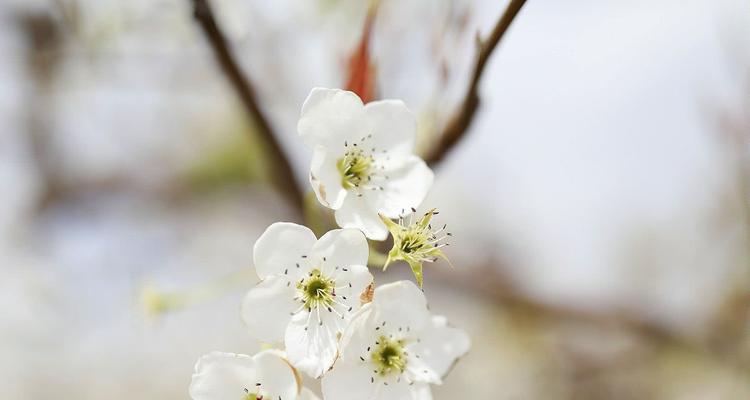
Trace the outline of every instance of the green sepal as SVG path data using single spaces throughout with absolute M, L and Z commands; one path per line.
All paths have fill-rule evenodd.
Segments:
M 421 289 L 423 286 L 423 266 L 421 262 L 413 261 L 409 262 L 408 262 L 414 275 L 418 285 Z

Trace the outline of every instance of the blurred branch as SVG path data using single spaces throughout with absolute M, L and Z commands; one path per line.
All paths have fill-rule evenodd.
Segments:
M 25 62 L 30 75 L 30 89 L 26 109 L 28 113 L 27 122 L 31 152 L 41 184 L 41 191 L 37 200 L 36 209 L 43 210 L 55 200 L 61 198 L 67 191 L 60 178 L 58 161 L 55 155 L 53 143 L 50 116 L 53 105 L 50 100 L 49 94 L 53 89 L 57 75 L 57 70 L 60 64 L 60 50 L 65 39 L 53 15 L 42 12 L 18 15 L 18 21 L 23 34 L 27 42 Z
M 479 107 L 480 99 L 478 92 L 478 85 L 490 57 L 524 4 L 527 0 L 511 0 L 504 12 L 493 29 L 489 37 L 485 40 L 477 37 L 478 54 L 468 88 L 460 107 L 445 128 L 439 138 L 439 142 L 425 157 L 425 161 L 432 166 L 439 163 L 467 132 Z
M 254 122 L 258 132 L 268 145 L 269 157 L 273 167 L 271 178 L 279 192 L 284 195 L 296 210 L 303 210 L 303 195 L 295 180 L 292 168 L 279 143 L 268 120 L 258 105 L 255 91 L 249 80 L 241 70 L 238 63 L 231 52 L 226 38 L 217 23 L 212 10 L 207 0 L 192 0 L 194 9 L 194 16 L 199 23 L 211 47 L 222 70 L 239 96 L 246 110 Z

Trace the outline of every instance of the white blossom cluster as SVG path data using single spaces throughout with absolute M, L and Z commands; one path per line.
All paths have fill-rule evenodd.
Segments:
M 433 173 L 420 158 L 412 154 L 416 131 L 416 119 L 400 100 L 375 101 L 364 105 L 356 94 L 343 90 L 315 88 L 304 103 L 298 126 L 299 135 L 313 150 L 309 181 L 319 201 L 335 211 L 335 219 L 342 228 L 330 231 L 318 238 L 305 226 L 282 222 L 271 224 L 255 243 L 253 257 L 260 283 L 248 292 L 242 303 L 241 314 L 252 336 L 264 343 L 283 344 L 284 350 L 265 350 L 253 356 L 215 352 L 203 356 L 196 365 L 189 392 L 193 400 L 276 400 L 317 399 L 316 394 L 301 385 L 300 372 L 320 380 L 324 400 L 428 400 L 432 398 L 429 384 L 439 384 L 453 365 L 470 347 L 469 338 L 464 332 L 448 325 L 446 318 L 430 314 L 423 291 L 411 281 L 400 281 L 376 287 L 367 266 L 369 251 L 367 239 L 383 240 L 392 234 L 394 245 L 385 264 L 402 259 L 410 265 L 420 286 L 422 282 L 422 263 L 442 256 L 444 228 L 433 230 L 430 221 L 436 212 L 432 209 L 416 220 L 413 214 L 405 221 L 404 210 L 412 210 L 422 202 L 433 181 Z

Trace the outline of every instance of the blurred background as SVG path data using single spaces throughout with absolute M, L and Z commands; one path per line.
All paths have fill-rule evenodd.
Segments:
M 310 151 L 298 140 L 295 128 L 301 105 L 312 86 L 347 87 L 370 99 L 402 98 L 419 118 L 419 152 L 430 155 L 461 106 L 476 62 L 477 36 L 487 38 L 508 3 L 488 0 L 385 0 L 379 1 L 305 0 L 0 0 L 0 378 L 3 399 L 185 399 L 195 359 L 212 350 L 253 354 L 259 347 L 246 333 L 237 312 L 243 293 L 258 281 L 252 267 L 252 243 L 274 221 L 305 221 L 320 232 L 330 226 L 330 215 L 310 201 L 288 196 L 295 183 L 278 179 L 279 162 L 266 135 L 271 129 L 290 164 L 298 187 L 305 193 Z M 440 262 L 427 266 L 425 288 L 432 309 L 470 332 L 474 347 L 433 394 L 438 399 L 750 399 L 750 158 L 750 3 L 743 0 L 584 1 L 528 0 L 491 56 L 478 85 L 480 104 L 461 140 L 433 165 L 437 179 L 424 207 L 438 207 L 454 235 L 447 253 L 456 268 Z M 219 58 L 204 19 L 195 18 L 194 5 L 210 4 L 216 24 L 268 125 L 260 124 Z M 377 282 L 411 278 L 406 265 L 375 274 Z

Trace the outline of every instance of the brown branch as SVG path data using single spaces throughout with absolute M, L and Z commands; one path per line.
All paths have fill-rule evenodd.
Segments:
M 442 132 L 438 143 L 425 157 L 425 161 L 432 166 L 439 163 L 467 132 L 479 107 L 480 99 L 478 92 L 478 85 L 490 56 L 527 0 L 511 0 L 506 9 L 493 29 L 488 39 L 484 40 L 477 38 L 478 53 L 476 62 L 465 97 L 460 107 Z
M 294 208 L 301 212 L 302 208 L 303 195 L 295 180 L 293 170 L 278 141 L 268 120 L 263 113 L 258 104 L 255 91 L 249 80 L 242 71 L 230 50 L 227 40 L 217 23 L 212 10 L 207 0 L 192 0 L 194 9 L 194 16 L 199 22 L 221 68 L 240 98 L 246 110 L 254 122 L 258 132 L 267 144 L 270 160 L 274 168 L 270 178 L 280 193 L 286 197 Z

